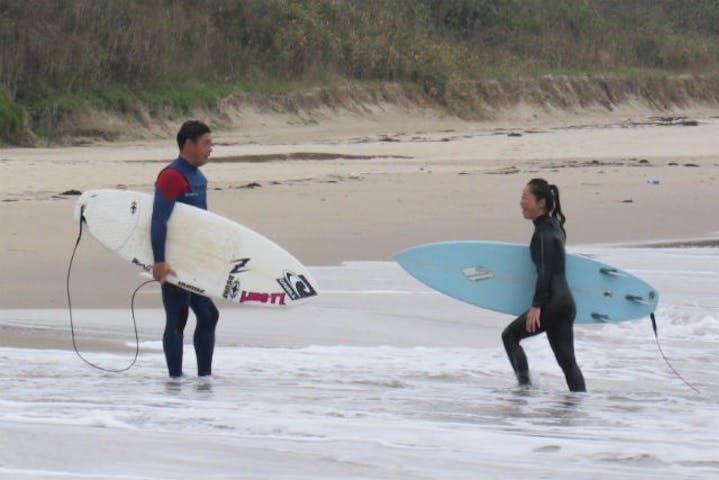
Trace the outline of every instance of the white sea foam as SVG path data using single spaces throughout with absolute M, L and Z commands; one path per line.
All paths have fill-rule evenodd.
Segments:
M 575 328 L 577 356 L 591 392 L 570 394 L 543 335 L 524 342 L 536 386 L 528 390 L 516 388 L 498 335 L 509 319 L 434 294 L 408 277 L 393 263 L 354 263 L 313 269 L 319 282 L 336 289 L 308 306 L 286 312 L 258 309 L 224 308 L 212 380 L 195 379 L 192 346 L 186 346 L 186 377 L 177 382 L 166 381 L 161 345 L 162 313 L 148 309 L 137 313 L 142 343 L 137 366 L 123 375 L 99 373 L 82 364 L 71 350 L 0 349 L 0 478 L 460 478 L 624 478 L 629 479 L 716 478 L 719 473 L 719 352 L 719 292 L 714 272 L 719 272 L 719 249 L 632 249 L 585 247 L 579 249 L 641 276 L 659 288 L 661 299 L 656 319 L 662 348 L 677 370 L 700 391 L 698 395 L 673 375 L 658 353 L 649 319 L 606 325 L 579 325 Z M 89 336 L 113 338 L 134 347 L 126 311 L 78 310 L 76 327 Z M 63 310 L 0 311 L 0 326 L 67 332 L 67 317 Z M 132 352 L 113 353 L 85 351 L 94 362 L 113 367 L 125 364 Z

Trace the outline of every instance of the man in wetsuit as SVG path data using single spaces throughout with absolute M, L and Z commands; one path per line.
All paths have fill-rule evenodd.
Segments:
M 197 321 L 193 341 L 197 360 L 198 376 L 211 376 L 212 359 L 215 341 L 215 329 L 219 317 L 219 313 L 213 302 L 208 298 L 175 286 L 165 281 L 167 276 L 176 274 L 165 258 L 165 244 L 167 232 L 167 223 L 177 201 L 203 209 L 207 209 L 206 193 L 207 189 L 207 181 L 199 168 L 208 162 L 212 149 L 212 141 L 210 129 L 204 123 L 197 121 L 187 121 L 181 127 L 177 135 L 177 141 L 180 152 L 178 157 L 160 172 L 156 180 L 151 228 L 151 240 L 154 258 L 153 277 L 161 283 L 162 298 L 166 316 L 166 324 L 163 336 L 163 348 L 170 377 L 182 377 L 183 335 L 190 307 L 194 313 Z
M 565 218 L 561 210 L 558 188 L 542 179 L 532 179 L 525 188 L 522 195 L 521 206 L 524 217 L 533 221 L 535 229 L 530 246 L 531 257 L 537 269 L 537 278 L 532 304 L 529 310 L 508 325 L 502 334 L 504 346 L 520 385 L 530 385 L 530 380 L 528 364 L 525 353 L 519 343 L 525 338 L 545 332 L 556 359 L 564 374 L 568 386 L 571 391 L 585 391 L 586 387 L 582 373 L 576 361 L 574 352 L 573 329 L 576 308 L 565 274 L 565 240 L 566 236 L 563 225 Z

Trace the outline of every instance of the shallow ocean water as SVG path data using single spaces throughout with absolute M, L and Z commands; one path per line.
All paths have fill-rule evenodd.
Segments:
M 327 286 L 315 306 L 292 310 L 291 319 L 255 310 L 253 323 L 242 320 L 248 313 L 239 309 L 223 311 L 223 321 L 233 324 L 220 331 L 212 380 L 194 378 L 192 346 L 186 347 L 186 377 L 176 382 L 166 380 L 158 326 L 140 320 L 142 344 L 137 366 L 123 374 L 100 373 L 82 364 L 73 351 L 0 348 L 0 478 L 323 478 L 554 478 L 707 479 L 719 476 L 719 248 L 655 249 L 587 247 L 581 250 L 639 275 L 657 287 L 661 295 L 657 318 L 662 348 L 680 374 L 700 391 L 694 392 L 670 371 L 657 350 L 649 318 L 611 325 L 576 326 L 577 355 L 590 392 L 570 394 L 543 335 L 525 341 L 535 386 L 526 390 L 516 387 L 498 336 L 508 317 L 484 312 L 435 294 L 407 277 L 393 263 L 369 262 L 314 269 L 319 283 Z M 0 326 L 67 330 L 63 311 L 17 311 L 0 310 Z M 78 312 L 78 326 L 99 334 L 101 321 L 84 323 L 83 315 L 117 320 L 105 333 L 130 340 L 122 311 Z M 93 361 L 115 368 L 128 362 L 130 352 L 86 352 Z M 140 318 L 160 314 L 148 310 L 137 313 Z

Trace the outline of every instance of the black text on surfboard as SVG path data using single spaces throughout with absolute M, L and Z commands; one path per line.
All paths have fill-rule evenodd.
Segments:
M 131 262 L 132 263 L 138 266 L 145 272 L 150 272 L 152 271 L 152 267 L 141 262 L 135 257 L 134 257 Z
M 244 268 L 250 261 L 252 259 L 248 258 L 243 258 L 241 259 L 233 260 L 232 263 L 236 263 L 230 272 L 230 274 L 235 274 L 242 273 L 249 270 L 249 269 Z
M 250 262 L 251 258 L 249 258 L 244 258 L 232 260 L 233 266 L 229 273 L 223 293 L 223 298 L 230 300 L 234 300 L 240 292 L 240 283 L 236 275 L 250 270 L 245 266 Z
M 233 275 L 229 275 L 226 284 L 223 294 L 223 298 L 231 300 L 236 298 L 240 290 L 240 283 L 238 279 Z

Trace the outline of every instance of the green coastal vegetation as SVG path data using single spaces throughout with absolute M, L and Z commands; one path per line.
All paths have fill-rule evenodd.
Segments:
M 555 74 L 565 76 L 610 75 L 627 79 L 652 79 L 686 74 L 713 75 L 719 70 L 719 3 L 715 0 L 140 0 L 0 0 L 0 138 L 15 144 L 27 135 L 50 139 L 62 135 L 62 123 L 84 108 L 129 115 L 145 112 L 151 118 L 180 116 L 198 107 L 210 110 L 232 95 L 277 96 L 345 83 L 373 84 L 391 82 L 412 87 L 424 97 L 449 111 L 470 116 L 475 106 L 462 101 L 475 82 L 487 81 L 506 82 Z

